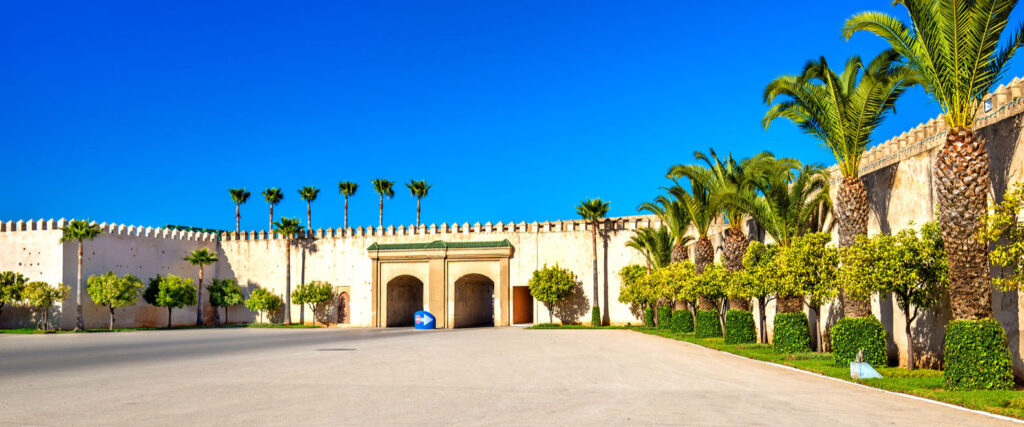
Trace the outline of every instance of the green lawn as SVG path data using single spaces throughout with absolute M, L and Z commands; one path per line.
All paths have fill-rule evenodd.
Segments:
M 817 353 L 811 352 L 786 355 L 775 353 L 770 346 L 761 344 L 742 344 L 734 345 L 724 344 L 722 338 L 713 338 L 701 339 L 695 338 L 693 333 L 681 334 L 663 330 L 636 327 L 632 329 L 638 332 L 679 340 L 754 359 L 792 367 L 847 381 L 854 382 L 877 388 L 914 395 L 974 409 L 1017 418 L 1024 419 L 1024 411 L 1018 403 L 1008 408 L 1011 399 L 1024 400 L 1024 391 L 947 391 L 943 389 L 943 372 L 938 370 L 922 369 L 911 371 L 903 368 L 889 367 L 876 369 L 885 377 L 880 379 L 851 380 L 849 366 L 839 367 L 835 366 L 830 353 Z

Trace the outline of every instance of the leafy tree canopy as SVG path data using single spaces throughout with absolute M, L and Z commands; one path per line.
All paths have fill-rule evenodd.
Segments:
M 241 289 L 234 279 L 214 279 L 211 285 L 208 286 L 209 296 L 211 305 L 215 307 L 227 307 L 242 304 L 244 300 Z
M 90 276 L 87 280 L 87 292 L 94 303 L 113 308 L 120 308 L 132 306 L 140 299 L 140 291 L 144 284 L 136 277 L 130 274 L 119 277 L 111 271 L 105 274 L 97 276 Z
M 809 306 L 817 307 L 834 299 L 838 292 L 837 270 L 839 257 L 837 248 L 827 245 L 832 238 L 826 233 L 809 233 L 795 238 L 791 246 L 782 251 L 781 255 L 782 277 L 780 283 L 779 295 L 786 296 L 804 296 Z
M 998 243 L 990 253 L 992 263 L 1003 269 L 1003 274 L 993 278 L 994 283 L 999 286 L 1005 291 L 1018 290 L 1024 282 L 1024 218 L 1020 217 L 1024 209 L 1024 182 L 1017 184 L 1012 190 L 1008 190 L 1002 202 L 996 206 L 994 212 L 987 218 L 984 236 L 987 240 Z
M 574 274 L 568 270 L 561 268 L 556 263 L 553 267 L 545 265 L 542 269 L 535 270 L 531 278 L 528 283 L 531 294 L 533 298 L 550 306 L 566 298 L 572 294 L 577 282 Z
M 53 306 L 56 302 L 64 300 L 67 296 L 70 289 L 67 285 L 59 284 L 54 287 L 43 281 L 33 281 L 26 284 L 24 291 L 24 299 L 29 304 L 41 310 L 47 310 Z
M 313 281 L 308 283 L 299 285 L 291 294 L 292 302 L 296 304 L 319 304 L 333 299 L 333 287 L 329 282 L 319 281 Z
M 188 306 L 192 306 L 196 304 L 196 295 L 197 291 L 191 279 L 184 278 L 174 275 L 169 275 L 158 279 L 158 287 L 154 305 L 167 308 L 180 308 Z

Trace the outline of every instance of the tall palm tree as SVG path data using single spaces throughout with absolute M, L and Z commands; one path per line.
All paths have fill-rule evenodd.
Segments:
M 587 199 L 579 203 L 576 207 L 577 214 L 584 220 L 590 223 L 592 234 L 592 239 L 593 280 L 593 307 L 599 310 L 598 266 L 597 245 L 598 226 L 601 221 L 607 214 L 609 210 L 609 202 L 602 201 L 599 197 L 594 199 Z
M 674 251 L 675 236 L 669 230 L 669 228 L 663 225 L 656 229 L 651 227 L 645 227 L 635 230 L 634 234 L 626 244 L 626 246 L 635 249 L 641 253 L 647 261 L 649 272 L 652 268 L 659 268 L 664 267 L 675 261 L 672 258 Z
M 342 181 L 338 183 L 339 193 L 344 196 L 344 227 L 347 231 L 348 227 L 348 205 L 349 197 L 355 195 L 358 188 L 358 186 L 356 183 L 348 181 Z
M 713 149 L 709 149 L 709 156 L 698 151 L 693 154 L 696 160 L 704 163 L 704 165 L 675 165 L 668 174 L 675 177 L 686 177 L 697 181 L 710 192 L 715 210 L 714 216 L 721 214 L 726 220 L 728 227 L 725 232 L 725 241 L 722 260 L 723 266 L 732 273 L 743 269 L 742 260 L 749 242 L 743 229 L 743 219 L 748 213 L 738 204 L 728 204 L 719 202 L 726 192 L 732 197 L 738 197 L 752 200 L 756 195 L 756 185 L 753 171 L 757 170 L 756 163 L 762 159 L 758 157 L 737 161 L 730 154 L 724 159 L 720 158 Z M 749 311 L 749 301 L 740 299 L 730 299 L 731 307 L 741 310 Z
M 202 297 L 204 273 L 203 267 L 218 261 L 217 255 L 206 248 L 201 248 L 193 251 L 183 259 L 191 264 L 198 266 L 199 270 L 197 292 L 197 313 L 196 326 L 203 326 L 202 308 L 203 304 Z M 215 323 L 219 323 L 218 313 L 214 308 L 215 319 Z
M 310 232 L 312 232 L 311 219 L 311 203 L 316 200 L 320 190 L 314 186 L 306 186 L 298 190 L 300 196 L 307 204 L 307 227 Z
M 762 122 L 766 129 L 773 120 L 781 117 L 791 120 L 805 132 L 819 139 L 835 156 L 843 177 L 837 190 L 835 216 L 838 227 L 839 245 L 845 247 L 852 245 L 857 235 L 866 235 L 869 209 L 866 187 L 859 176 L 861 157 L 871 142 L 871 134 L 881 123 L 886 114 L 894 110 L 895 101 L 915 79 L 912 71 L 899 62 L 900 55 L 892 50 L 887 50 L 876 57 L 865 67 L 859 56 L 849 58 L 841 75 L 830 69 L 824 57 L 807 63 L 799 76 L 782 76 L 769 83 L 764 92 L 765 103 L 771 105 Z M 841 297 L 844 302 L 844 314 L 848 317 L 867 317 L 871 313 L 870 302 L 851 300 Z
M 426 197 L 432 185 L 429 185 L 423 180 L 418 181 L 412 180 L 405 185 L 409 188 L 411 195 L 417 199 L 416 216 L 416 226 L 420 226 L 420 216 L 421 208 L 420 206 L 422 198 Z
M 284 195 L 280 188 L 270 187 L 263 191 L 262 193 L 269 206 L 269 229 L 273 231 L 274 221 L 274 206 L 283 200 Z
M 989 157 L 983 141 L 976 138 L 973 126 L 981 100 L 1002 77 L 1006 65 L 1024 39 L 1024 27 L 1014 31 L 1009 42 L 1000 48 L 1000 40 L 1017 0 L 946 0 L 938 1 L 907 0 L 895 2 L 905 6 L 911 19 L 909 26 L 893 16 L 880 12 L 860 12 L 846 20 L 842 33 L 848 40 L 857 31 L 872 32 L 887 41 L 915 73 L 919 83 L 939 104 L 949 131 L 943 146 L 936 155 L 935 170 L 940 222 L 949 266 L 949 287 L 954 318 L 972 320 L 992 317 L 992 296 L 987 243 L 977 238 L 986 212 L 989 187 Z
M 394 193 L 393 188 L 394 182 L 384 179 L 373 179 L 372 183 L 374 187 L 374 191 L 380 196 L 379 209 L 379 228 L 383 228 L 383 203 L 385 197 L 390 198 L 394 197 Z
M 76 325 L 75 330 L 85 330 L 82 303 L 82 296 L 83 292 L 82 283 L 82 269 L 83 261 L 84 241 L 93 239 L 97 236 L 102 233 L 98 225 L 87 220 L 72 220 L 62 228 L 62 235 L 60 239 L 60 243 L 77 242 L 77 269 L 76 292 Z
M 239 189 L 229 189 L 229 192 L 233 201 L 236 205 L 236 233 L 240 232 L 240 205 L 246 203 L 251 195 L 252 194 L 243 187 Z
M 291 218 L 284 217 L 274 224 L 276 230 L 285 240 L 286 272 L 285 283 L 286 287 L 285 294 L 284 317 L 286 324 L 291 324 L 290 310 L 291 302 L 291 259 L 290 252 L 297 235 L 302 229 L 300 220 L 297 217 Z
M 685 247 L 693 239 L 685 235 L 692 221 L 688 209 L 680 200 L 670 198 L 664 195 L 659 195 L 654 201 L 641 203 L 638 207 L 637 212 L 647 211 L 657 216 L 666 227 L 672 237 L 671 262 L 678 262 L 689 258 Z

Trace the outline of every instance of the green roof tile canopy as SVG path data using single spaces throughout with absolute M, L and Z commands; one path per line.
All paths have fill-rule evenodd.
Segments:
M 439 240 L 427 243 L 407 243 L 385 244 L 379 244 L 375 242 L 366 249 L 371 250 L 405 250 L 428 249 L 443 249 L 466 248 L 491 248 L 512 247 L 511 243 L 507 239 L 500 241 L 478 241 L 456 242 L 447 242 Z

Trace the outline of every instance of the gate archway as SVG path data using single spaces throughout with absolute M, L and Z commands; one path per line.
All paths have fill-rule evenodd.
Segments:
M 474 273 L 465 275 L 456 280 L 454 284 L 455 298 L 453 327 L 457 328 L 466 327 L 495 326 L 494 315 L 494 281 L 483 275 Z
M 387 311 L 386 316 L 386 327 L 407 326 L 414 326 L 415 312 L 423 310 L 424 283 L 419 279 L 409 275 L 402 275 L 392 279 L 387 283 L 386 300 Z

